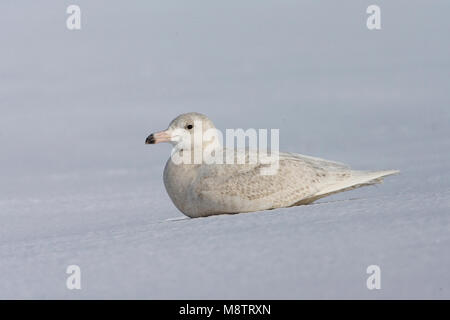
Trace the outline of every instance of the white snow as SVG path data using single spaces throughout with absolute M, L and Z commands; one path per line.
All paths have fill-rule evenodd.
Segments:
M 22 4 L 1 2 L 0 99 L 0 298 L 250 298 L 450 298 L 450 58 L 450 45 L 448 39 L 450 2 L 442 1 L 429 6 L 420 1 L 378 1 L 382 11 L 382 31 L 368 31 L 365 22 L 368 2 L 260 1 L 129 3 L 79 0 L 83 18 L 81 31 L 70 31 L 65 28 L 66 8 L 70 3 L 43 2 Z M 219 128 L 280 128 L 280 149 L 340 161 L 362 170 L 400 169 L 401 175 L 388 178 L 381 186 L 364 188 L 320 200 L 314 205 L 260 212 L 185 220 L 166 195 L 161 174 L 171 147 L 167 145 L 147 146 L 143 143 L 150 132 L 163 129 L 175 115 L 191 111 L 206 113 Z M 66 266 L 73 264 L 81 266 L 82 290 L 66 289 Z M 366 289 L 366 268 L 370 265 L 381 266 L 381 290 Z

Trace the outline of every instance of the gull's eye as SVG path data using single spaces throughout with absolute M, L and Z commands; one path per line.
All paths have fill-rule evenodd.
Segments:
M 190 125 L 190 124 L 186 126 L 186 130 L 187 129 L 189 130 L 193 128 L 193 125 Z

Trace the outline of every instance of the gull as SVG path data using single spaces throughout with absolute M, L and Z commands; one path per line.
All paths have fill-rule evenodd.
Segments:
M 210 130 L 216 130 L 212 121 L 203 114 L 193 112 L 180 115 L 170 122 L 167 130 L 150 134 L 146 139 L 145 144 L 155 144 L 163 142 L 170 142 L 174 147 L 164 169 L 163 178 L 165 187 L 170 198 L 176 207 L 185 215 L 192 218 L 223 214 L 233 214 L 266 210 L 310 204 L 323 197 L 365 186 L 381 183 L 384 177 L 398 173 L 398 170 L 372 171 L 353 170 L 341 163 L 294 153 L 277 153 L 276 166 L 277 170 L 271 174 L 263 174 L 262 170 L 273 164 L 261 161 L 240 163 L 236 162 L 211 163 L 204 160 L 202 155 L 201 161 L 195 161 L 194 156 L 196 147 L 202 147 L 202 150 L 212 150 L 212 154 L 229 154 L 230 150 L 223 147 L 214 135 L 209 139 L 199 139 L 195 137 L 195 130 L 200 130 L 202 137 Z M 233 160 L 238 158 L 240 151 L 244 156 L 247 161 L 256 150 L 233 151 Z M 179 161 L 183 156 L 188 156 L 184 158 L 192 161 Z

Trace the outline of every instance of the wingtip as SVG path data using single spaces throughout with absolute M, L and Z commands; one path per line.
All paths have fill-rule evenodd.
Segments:
M 377 172 L 379 174 L 378 178 L 382 180 L 387 177 L 392 175 L 396 175 L 400 174 L 400 171 L 398 170 L 386 170 Z

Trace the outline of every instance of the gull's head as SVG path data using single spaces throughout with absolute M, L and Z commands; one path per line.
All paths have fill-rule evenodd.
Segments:
M 210 119 L 204 115 L 196 112 L 193 112 L 180 115 L 171 121 L 167 129 L 166 130 L 150 134 L 146 139 L 145 144 L 154 144 L 164 142 L 168 142 L 175 146 L 177 149 L 182 150 L 187 148 L 191 148 L 197 145 L 204 147 L 212 142 L 217 142 L 217 131 L 214 125 Z

